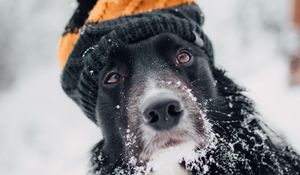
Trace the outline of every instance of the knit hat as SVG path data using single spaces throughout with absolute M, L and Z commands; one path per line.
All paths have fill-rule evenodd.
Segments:
M 209 58 L 209 62 L 213 65 L 213 51 L 210 41 L 202 31 L 201 27 L 204 21 L 203 14 L 197 5 L 191 0 L 79 0 L 79 5 L 70 20 L 60 41 L 58 51 L 60 64 L 63 69 L 61 80 L 62 86 L 67 95 L 77 103 L 83 111 L 93 122 L 97 123 L 95 113 L 98 90 L 98 74 L 104 65 L 111 50 L 120 46 L 135 43 L 153 36 L 164 33 L 170 33 L 175 34 L 191 42 L 195 42 L 196 38 L 201 37 L 204 42 L 203 48 Z

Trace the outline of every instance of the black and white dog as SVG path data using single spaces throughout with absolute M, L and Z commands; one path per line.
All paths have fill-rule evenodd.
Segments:
M 223 71 L 208 63 L 207 56 L 201 48 L 201 40 L 195 44 L 185 40 L 173 34 L 161 34 L 142 41 L 119 48 L 110 53 L 109 60 L 99 75 L 100 83 L 98 89 L 97 118 L 102 128 L 104 139 L 97 144 L 92 152 L 92 174 L 185 174 L 230 174 L 295 175 L 300 173 L 300 156 L 261 121 L 253 108 L 252 102 L 242 94 L 243 90 L 236 85 Z
M 213 49 L 209 40 L 202 29 L 204 18 L 202 12 L 193 0 L 78 0 L 79 4 L 68 24 L 61 39 L 59 50 L 61 63 L 64 68 L 62 76 L 62 87 L 69 97 L 73 99 L 91 120 L 101 128 L 103 135 L 103 140 L 98 143 L 92 151 L 90 175 L 128 175 L 133 174 L 146 175 L 300 175 L 300 156 L 279 136 L 268 127 L 259 117 L 253 106 L 252 101 L 243 95 L 243 90 L 230 79 L 226 75 L 224 71 L 217 68 L 213 62 Z

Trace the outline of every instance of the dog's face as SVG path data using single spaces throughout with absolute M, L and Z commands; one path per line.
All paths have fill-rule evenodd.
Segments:
M 202 149 L 208 142 L 209 127 L 206 122 L 204 108 L 207 101 L 216 96 L 217 92 L 207 56 L 202 49 L 200 44 L 191 43 L 173 34 L 161 34 L 138 43 L 129 45 L 125 47 L 119 47 L 111 52 L 106 64 L 100 74 L 100 82 L 98 94 L 97 113 L 98 120 L 103 132 L 104 140 L 104 144 L 103 151 L 110 155 L 111 161 L 116 160 L 122 156 L 130 158 L 134 157 L 141 162 L 145 162 L 149 160 L 154 153 L 162 149 L 186 143 L 191 143 L 194 149 Z

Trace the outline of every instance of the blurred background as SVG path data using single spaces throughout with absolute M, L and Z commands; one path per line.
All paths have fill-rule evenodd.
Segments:
M 72 14 L 76 4 L 75 0 L 53 0 L 49 1 L 33 0 L 20 0 L 8 1 L 0 0 L 0 158 L 0 174 L 17 175 L 21 174 L 26 175 L 40 174 L 49 175 L 81 175 L 87 172 L 89 150 L 102 137 L 98 128 L 84 116 L 77 106 L 63 93 L 59 82 L 60 70 L 58 64 L 56 52 L 57 43 L 65 25 Z M 216 54 L 216 64 L 228 71 L 228 75 L 241 85 L 247 88 L 247 95 L 254 99 L 256 105 L 264 120 L 273 128 L 282 134 L 300 152 L 299 126 L 300 118 L 300 7 L 300 0 L 249 0 L 245 1 L 237 0 L 198 0 L 206 16 L 206 23 L 204 29 L 211 39 L 214 45 Z

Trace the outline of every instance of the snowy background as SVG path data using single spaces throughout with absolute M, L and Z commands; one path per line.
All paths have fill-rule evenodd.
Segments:
M 83 175 L 87 170 L 88 151 L 101 137 L 99 129 L 83 115 L 77 106 L 62 92 L 59 82 L 60 71 L 56 54 L 57 43 L 64 26 L 71 15 L 76 5 L 72 0 L 53 0 L 49 1 L 31 0 L 22 0 L 8 1 L 0 0 L 0 123 L 0 174 L 19 175 L 19 174 L 28 175 L 42 174 L 47 175 Z M 292 26 L 290 22 L 291 14 L 291 0 L 249 0 L 245 1 L 237 0 L 201 0 L 199 3 L 206 16 L 205 30 L 212 40 L 216 51 L 216 64 L 228 70 L 229 75 L 240 84 L 248 89 L 247 94 L 255 100 L 258 110 L 269 124 L 287 138 L 292 145 L 300 151 L 299 127 L 300 117 L 300 88 L 289 86 L 288 54 L 292 52 L 296 44 Z

